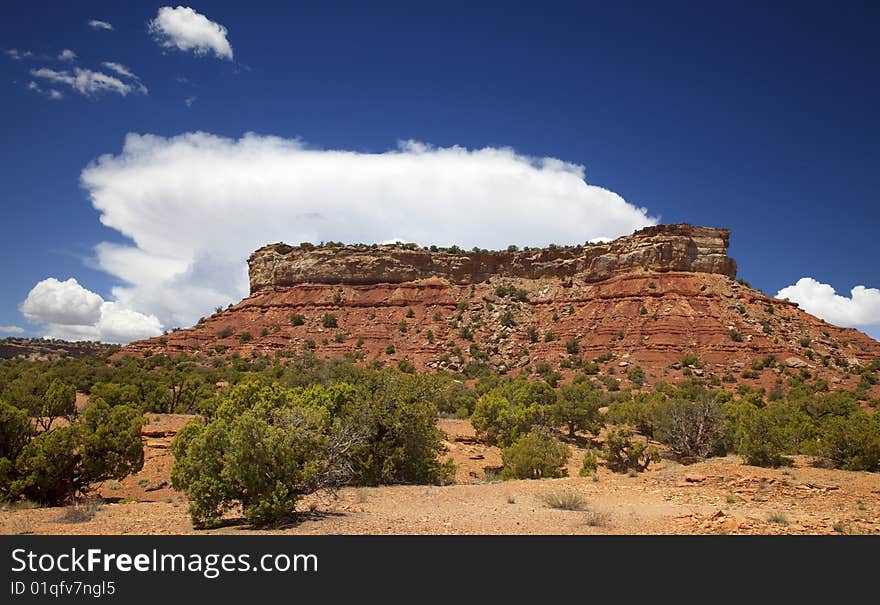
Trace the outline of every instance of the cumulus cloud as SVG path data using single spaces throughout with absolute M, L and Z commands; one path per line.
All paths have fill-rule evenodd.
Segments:
M 416 142 L 402 143 L 398 148 L 380 153 L 312 149 L 298 140 L 248 134 L 237 140 L 202 133 L 188 133 L 170 138 L 130 133 L 120 154 L 101 157 L 82 172 L 81 180 L 104 224 L 132 239 L 132 245 L 102 244 L 96 247 L 97 265 L 122 283 L 111 291 L 115 300 L 125 307 L 156 315 L 166 327 L 189 325 L 216 306 L 238 301 L 248 292 L 246 258 L 255 249 L 268 243 L 335 240 L 370 243 L 399 239 L 424 244 L 501 248 L 513 243 L 533 246 L 584 242 L 597 237 L 619 236 L 657 221 L 613 192 L 585 183 L 583 167 L 551 158 L 531 158 L 504 148 L 436 148 Z
M 130 82 L 125 82 L 115 77 L 104 73 L 76 67 L 72 73 L 67 70 L 54 70 L 49 68 L 31 69 L 31 75 L 56 83 L 68 85 L 73 90 L 87 96 L 93 96 L 107 92 L 119 94 L 125 96 L 132 94 L 148 94 L 147 88 L 141 83 L 136 81 Z
M 59 54 L 57 58 L 61 61 L 66 61 L 71 62 L 76 60 L 77 56 L 75 52 L 69 49 L 63 49 Z
M 24 59 L 34 57 L 33 53 L 30 51 L 23 51 L 13 48 L 4 50 L 4 54 L 5 54 L 13 60 L 20 61 Z
M 8 326 L 0 326 L 0 334 L 21 334 L 25 332 L 25 330 L 18 326 L 10 325 Z
M 162 334 L 162 326 L 155 316 L 137 312 L 118 302 L 105 301 L 101 296 L 83 287 L 73 277 L 63 282 L 53 278 L 47 278 L 34 286 L 20 306 L 21 312 L 30 320 L 44 325 L 46 337 L 70 340 L 93 340 L 115 343 L 124 343 Z
M 802 277 L 795 285 L 787 286 L 779 291 L 775 297 L 782 299 L 786 298 L 799 304 L 802 309 L 833 324 L 850 327 L 870 327 L 880 328 L 880 289 L 859 285 L 852 288 L 849 297 L 839 295 L 831 285 L 822 283 L 810 277 Z
M 105 30 L 112 31 L 114 28 L 112 24 L 108 22 L 95 19 L 91 19 L 87 23 L 90 27 L 95 30 Z
M 101 296 L 84 288 L 73 278 L 62 282 L 54 278 L 47 278 L 34 286 L 20 307 L 21 312 L 30 320 L 46 323 L 71 325 L 96 323 L 100 317 L 100 308 L 103 301 Z
M 233 56 L 233 50 L 227 39 L 227 30 L 224 26 L 209 19 L 205 16 L 188 7 L 179 6 L 175 8 L 164 6 L 159 8 L 156 18 L 148 23 L 148 28 L 156 40 L 162 47 L 184 51 L 193 51 L 197 56 L 202 56 L 212 53 L 218 58 L 231 60 Z
M 195 96 L 191 96 L 184 99 L 184 103 L 187 107 L 191 107 L 197 99 L 197 96 L 193 95 Z

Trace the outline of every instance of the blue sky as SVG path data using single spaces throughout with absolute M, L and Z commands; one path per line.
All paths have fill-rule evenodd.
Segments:
M 193 13 L 161 13 L 156 2 L 12 2 L 4 2 L 0 19 L 2 107 L 3 288 L 0 292 L 0 327 L 21 328 L 24 334 L 124 340 L 189 322 L 242 295 L 245 250 L 280 239 L 414 239 L 496 247 L 500 243 L 577 243 L 597 236 L 618 236 L 652 220 L 728 227 L 741 276 L 771 295 L 782 290 L 816 314 L 880 337 L 878 161 L 880 45 L 876 44 L 877 3 L 613 3 L 446 3 L 420 8 L 418 3 L 208 2 L 188 5 Z M 247 186 L 261 202 L 249 207 Z M 449 209 L 449 218 L 437 218 L 437 206 Z M 561 159 L 563 168 L 534 158 Z M 100 19 L 113 29 L 88 24 Z

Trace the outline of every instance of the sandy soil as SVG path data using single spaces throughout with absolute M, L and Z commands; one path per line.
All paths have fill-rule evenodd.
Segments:
M 141 472 L 120 482 L 107 482 L 97 491 L 105 500 L 90 519 L 64 523 L 66 509 L 50 508 L 0 511 L 0 534 L 185 534 L 238 533 L 341 534 L 685 534 L 697 533 L 786 534 L 880 533 L 880 474 L 814 469 L 806 458 L 798 458 L 789 469 L 768 469 L 746 466 L 735 456 L 685 466 L 666 460 L 635 477 L 600 469 L 596 479 L 577 477 L 583 451 L 573 447 L 568 478 L 536 481 L 491 481 L 492 470 L 501 464 L 499 450 L 476 443 L 468 421 L 440 420 L 440 427 L 447 435 L 447 446 L 458 467 L 455 485 L 443 486 L 395 486 L 372 488 L 346 488 L 334 494 L 319 494 L 302 501 L 298 518 L 274 530 L 254 530 L 231 515 L 229 525 L 210 531 L 194 531 L 187 514 L 187 498 L 169 486 L 168 475 L 173 460 L 168 447 L 174 433 L 191 417 L 152 414 L 145 429 L 145 467 Z M 580 501 L 580 510 L 562 510 L 548 505 L 548 499 L 564 494 Z

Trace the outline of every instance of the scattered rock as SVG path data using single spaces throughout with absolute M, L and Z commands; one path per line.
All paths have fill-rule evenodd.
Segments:
M 801 359 L 796 357 L 789 357 L 785 359 L 785 365 L 790 368 L 804 368 L 809 367 L 807 363 Z

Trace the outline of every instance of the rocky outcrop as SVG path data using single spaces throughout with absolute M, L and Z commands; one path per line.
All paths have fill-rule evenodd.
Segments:
M 109 354 L 118 347 L 111 345 L 94 342 L 72 342 L 35 338 L 21 338 L 11 337 L 0 340 L 0 359 L 54 360 L 68 358 L 80 358 L 90 356 L 103 356 Z
M 850 369 L 880 360 L 880 343 L 855 330 L 828 325 L 789 302 L 770 297 L 734 280 L 736 265 L 726 254 L 729 231 L 684 225 L 666 225 L 648 228 L 606 244 L 509 252 L 460 253 L 424 250 L 413 246 L 353 246 L 295 247 L 277 244 L 261 248 L 250 257 L 252 294 L 241 302 L 203 319 L 196 326 L 124 347 L 115 357 L 188 354 L 206 364 L 214 357 L 285 358 L 305 354 L 382 364 L 410 363 L 420 370 L 460 372 L 469 377 L 484 367 L 500 372 L 559 371 L 566 379 L 595 359 L 597 378 L 609 385 L 633 386 L 629 371 L 641 366 L 648 385 L 695 377 L 732 389 L 745 385 L 770 391 L 788 373 L 806 372 L 828 381 L 830 388 L 856 388 L 862 376 Z M 869 391 L 869 398 L 880 398 L 880 384 Z M 682 364 L 684 356 L 697 357 L 699 363 Z
M 405 283 L 433 277 L 459 285 L 483 282 L 493 276 L 530 279 L 575 277 L 586 282 L 598 282 L 620 274 L 641 270 L 662 272 L 677 271 L 721 274 L 733 278 L 736 273 L 736 262 L 727 255 L 729 230 L 679 224 L 648 227 L 608 243 L 571 247 L 556 247 L 515 251 L 486 251 L 464 252 L 439 250 L 434 251 L 410 245 L 355 246 L 345 245 L 317 247 L 308 246 L 291 246 L 281 243 L 266 246 L 254 252 L 248 260 L 251 294 L 272 287 L 286 287 L 304 283 L 361 285 Z

